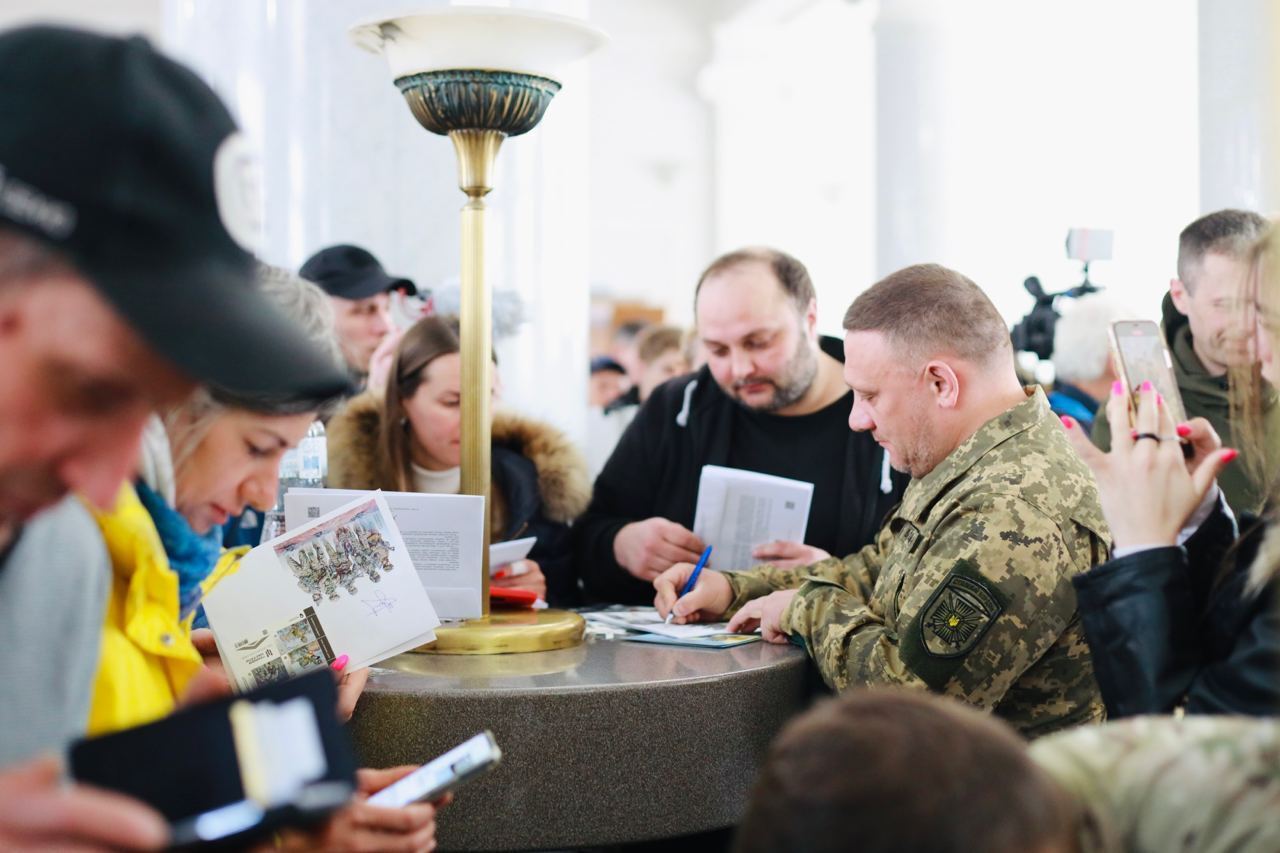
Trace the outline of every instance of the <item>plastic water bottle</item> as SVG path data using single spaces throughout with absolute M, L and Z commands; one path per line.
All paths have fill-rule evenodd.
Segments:
M 302 487 L 311 488 L 324 488 L 327 477 L 327 440 L 323 423 L 316 419 L 312 424 L 307 433 L 300 443 L 298 447 L 301 465 L 300 478 Z
M 283 510 L 283 497 L 290 488 L 324 488 L 327 475 L 327 441 L 323 424 L 317 420 L 312 425 L 297 447 L 287 450 L 282 456 L 280 464 L 277 502 L 276 509 Z

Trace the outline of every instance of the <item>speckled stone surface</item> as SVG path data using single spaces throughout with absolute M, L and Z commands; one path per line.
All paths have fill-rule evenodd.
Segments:
M 441 850 L 530 850 L 598 845 L 666 838 L 735 824 L 767 746 L 780 727 L 809 703 L 808 657 L 799 648 L 759 643 L 723 650 L 672 647 L 590 638 L 579 648 L 540 653 L 491 656 L 403 655 L 386 662 L 372 675 L 350 726 L 362 765 L 375 767 L 425 762 L 482 729 L 492 730 L 504 754 L 500 767 L 468 785 L 438 819 Z

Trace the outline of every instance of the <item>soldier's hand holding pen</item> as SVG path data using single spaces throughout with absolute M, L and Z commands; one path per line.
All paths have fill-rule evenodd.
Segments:
M 1098 484 L 1100 501 L 1117 547 L 1176 545 L 1179 531 L 1214 487 L 1217 475 L 1238 453 L 1232 448 L 1223 449 L 1211 427 L 1201 419 L 1176 425 L 1149 382 L 1139 390 L 1139 402 L 1132 430 L 1114 429 L 1111 452 L 1105 454 L 1093 446 L 1074 419 L 1062 418 L 1069 441 L 1094 474 Z M 1118 382 L 1107 404 L 1107 418 L 1117 426 L 1128 422 L 1128 400 Z M 1185 460 L 1179 439 L 1187 439 L 1194 450 L 1191 460 Z
M 728 581 L 722 573 L 707 569 L 703 571 L 695 587 L 681 598 L 680 593 L 694 570 L 694 563 L 677 563 L 657 577 L 653 582 L 656 592 L 654 605 L 661 617 L 665 619 L 670 612 L 674 615 L 673 621 L 679 624 L 715 621 L 720 618 L 733 602 L 733 593 Z

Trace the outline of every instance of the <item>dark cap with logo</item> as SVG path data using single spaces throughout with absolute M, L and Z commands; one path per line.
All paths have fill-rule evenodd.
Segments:
M 152 348 L 192 378 L 229 391 L 322 397 L 345 390 L 351 381 L 273 306 L 257 287 L 250 247 L 259 231 L 256 164 L 223 103 L 193 72 L 160 54 L 142 38 L 117 38 L 69 28 L 40 26 L 0 32 L 0 226 L 18 229 L 58 249 Z
M 306 261 L 299 271 L 300 276 L 321 286 L 329 295 L 351 300 L 357 300 L 394 290 L 401 290 L 410 295 L 417 294 L 416 286 L 409 279 L 390 276 L 371 252 L 358 246 L 347 244 L 341 244 L 320 249 Z

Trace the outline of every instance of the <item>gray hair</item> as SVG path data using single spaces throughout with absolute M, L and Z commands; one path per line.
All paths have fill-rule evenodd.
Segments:
M 222 389 L 201 386 L 185 403 L 165 413 L 163 418 L 170 441 L 175 468 L 198 447 L 215 420 L 228 409 L 245 409 L 259 414 L 280 416 L 313 413 L 322 418 L 341 402 L 341 397 L 316 398 L 294 394 L 240 395 Z M 322 288 L 281 268 L 260 264 L 258 270 L 258 283 L 264 294 L 336 365 L 345 371 L 346 365 L 337 338 L 332 304 Z
M 1052 360 L 1055 376 L 1059 380 L 1074 384 L 1098 379 L 1105 374 L 1110 356 L 1108 328 L 1112 322 L 1133 318 L 1132 312 L 1127 312 L 1116 302 L 1104 295 L 1092 294 L 1062 305 L 1063 311 L 1055 326 Z

